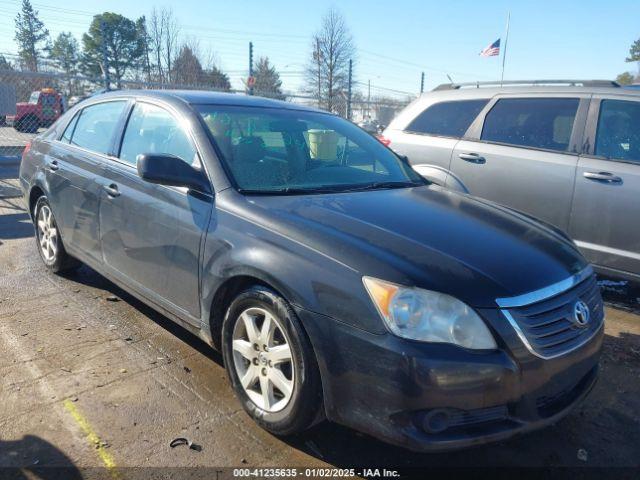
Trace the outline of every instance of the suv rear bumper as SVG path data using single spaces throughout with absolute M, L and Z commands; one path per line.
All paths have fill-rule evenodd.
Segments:
M 447 344 L 427 344 L 403 340 L 389 334 L 377 335 L 353 328 L 331 318 L 298 309 L 298 313 L 312 341 L 322 375 L 326 415 L 328 419 L 414 451 L 441 451 L 467 447 L 506 439 L 515 435 L 544 427 L 557 421 L 585 398 L 596 382 L 603 331 L 602 327 L 586 344 L 557 358 L 545 360 L 533 356 L 523 348 L 514 352 L 506 348 L 490 352 L 473 352 Z M 444 420 L 448 427 L 441 431 L 428 427 L 441 426 Z M 495 310 L 496 318 L 488 319 L 492 324 L 501 314 Z

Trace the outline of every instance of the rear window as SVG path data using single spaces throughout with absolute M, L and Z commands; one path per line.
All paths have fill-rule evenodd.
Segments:
M 126 101 L 112 101 L 89 106 L 83 109 L 78 119 L 70 141 L 71 144 L 99 153 L 108 154 L 110 149 L 115 129 L 126 104 Z
M 452 137 L 462 137 L 473 121 L 488 102 L 488 99 L 475 99 L 477 100 L 454 101 L 437 103 L 429 107 L 416 117 L 407 127 L 406 131 L 410 132 Z
M 486 141 L 559 151 L 567 151 L 579 102 L 579 98 L 519 98 L 515 99 L 500 99 L 485 118 L 481 139 Z

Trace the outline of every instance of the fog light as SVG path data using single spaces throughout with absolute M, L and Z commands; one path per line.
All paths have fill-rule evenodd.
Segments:
M 449 420 L 450 422 L 449 414 L 446 410 L 442 409 L 436 409 L 438 410 L 433 410 L 426 414 L 423 420 L 422 424 L 424 430 L 430 433 L 439 433 L 445 430 L 449 427 Z

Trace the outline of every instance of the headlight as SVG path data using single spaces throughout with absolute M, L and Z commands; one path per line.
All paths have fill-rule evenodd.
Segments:
M 497 347 L 492 335 L 483 321 L 469 306 L 453 297 L 442 293 L 415 288 L 405 287 L 370 277 L 362 277 L 365 287 L 382 318 L 392 333 L 404 338 L 428 342 L 441 342 L 454 344 L 470 349 L 493 349 Z

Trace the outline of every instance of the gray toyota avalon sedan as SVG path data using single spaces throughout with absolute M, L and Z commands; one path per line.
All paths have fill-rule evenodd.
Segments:
M 555 422 L 586 396 L 596 381 L 603 330 L 603 305 L 592 269 L 566 235 L 504 207 L 428 184 L 407 163 L 360 128 L 334 115 L 293 104 L 245 96 L 204 92 L 132 91 L 98 95 L 74 107 L 25 149 L 19 174 L 25 200 L 34 223 L 39 254 L 50 271 L 72 270 L 83 262 L 223 352 L 225 366 L 241 404 L 260 426 L 280 436 L 299 432 L 326 418 L 414 450 L 442 450 L 498 440 Z

